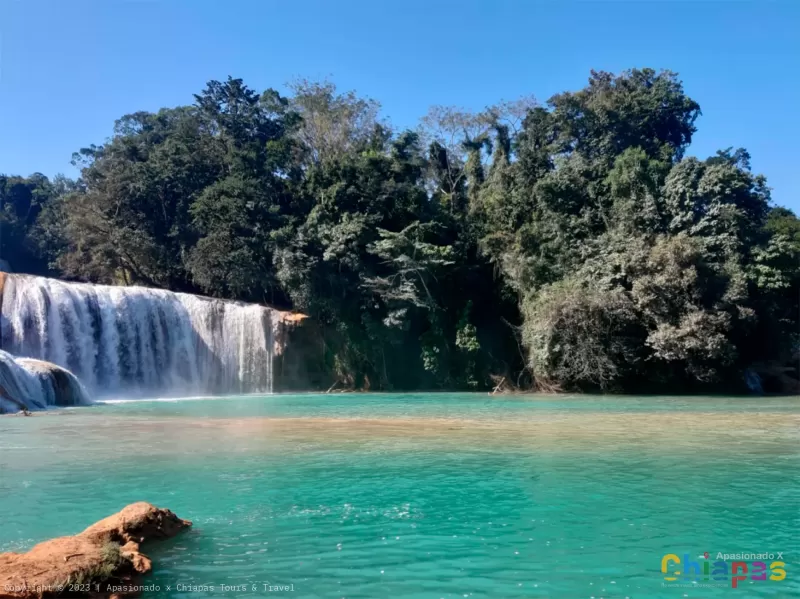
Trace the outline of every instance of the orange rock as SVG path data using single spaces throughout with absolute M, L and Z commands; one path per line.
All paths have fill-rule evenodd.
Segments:
M 65 581 L 83 580 L 85 588 L 78 593 L 71 592 L 69 596 L 88 596 L 111 599 L 115 594 L 101 592 L 104 583 L 136 585 L 139 575 L 151 572 L 152 564 L 150 558 L 139 552 L 139 543 L 168 538 L 191 526 L 191 522 L 179 518 L 169 510 L 157 508 L 149 503 L 139 502 L 128 506 L 116 514 L 100 521 L 75 536 L 58 538 L 38 544 L 26 553 L 0 553 L 0 599 L 25 599 L 56 598 L 66 593 Z
M 140 574 L 144 574 L 149 573 L 152 569 L 152 560 L 144 554 L 138 553 L 130 554 L 129 560 L 130 559 L 134 570 Z

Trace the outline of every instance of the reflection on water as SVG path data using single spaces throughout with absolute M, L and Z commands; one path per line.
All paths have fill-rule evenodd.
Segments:
M 481 395 L 432 394 L 428 395 L 275 396 L 209 401 L 125 403 L 37 416 L 0 418 L 0 550 L 21 549 L 47 537 L 75 532 L 129 502 L 146 499 L 196 521 L 191 533 L 147 550 L 157 563 L 158 597 L 263 597 L 262 584 L 294 584 L 293 597 L 650 597 L 797 596 L 800 507 L 800 409 L 798 398 L 491 398 Z M 664 553 L 700 555 L 704 552 L 784 551 L 788 579 L 747 584 L 747 588 L 665 588 L 659 568 Z M 176 584 L 216 586 L 213 592 L 178 591 Z M 258 594 L 220 587 L 257 584 Z

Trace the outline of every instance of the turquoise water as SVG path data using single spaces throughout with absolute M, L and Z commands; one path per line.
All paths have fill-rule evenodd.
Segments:
M 423 395 L 287 395 L 201 400 L 130 402 L 23 417 L 0 417 L 0 551 L 22 550 L 53 536 L 72 534 L 133 501 L 146 500 L 194 521 L 191 532 L 144 549 L 157 569 L 146 581 L 161 588 L 143 597 L 501 597 L 630 598 L 717 597 L 800 597 L 800 398 L 530 397 L 496 398 L 475 394 L 427 394 Z M 738 587 L 667 586 L 660 568 L 662 555 L 688 553 L 694 559 L 706 552 L 783 552 L 787 575 L 785 581 L 746 581 Z M 263 585 L 293 585 L 293 591 L 265 591 Z M 213 592 L 191 590 L 190 586 L 215 586 Z M 220 585 L 246 585 L 247 590 L 223 589 Z

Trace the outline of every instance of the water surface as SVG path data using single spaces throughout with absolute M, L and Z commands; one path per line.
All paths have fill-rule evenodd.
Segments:
M 30 418 L 0 417 L 0 551 L 23 550 L 44 539 L 76 532 L 133 501 L 146 500 L 194 521 L 193 530 L 165 543 L 145 548 L 157 567 L 149 581 L 162 589 L 144 597 L 475 597 L 800 597 L 798 562 L 800 519 L 800 398 L 535 397 L 492 397 L 476 394 L 314 395 L 310 394 L 171 401 L 138 401 L 55 412 Z M 788 577 L 783 581 L 748 582 L 738 587 L 665 587 L 660 562 L 665 553 L 700 555 L 704 552 L 783 552 Z M 265 591 L 263 585 L 293 585 L 293 591 Z M 214 592 L 190 590 L 199 586 L 214 586 Z M 248 590 L 222 589 L 222 585 L 247 586 Z

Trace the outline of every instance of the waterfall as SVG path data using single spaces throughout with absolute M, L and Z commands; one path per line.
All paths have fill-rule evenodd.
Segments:
M 23 407 L 29 410 L 45 409 L 50 406 L 74 406 L 88 403 L 87 395 L 81 384 L 72 373 L 52 364 L 35 360 L 14 357 L 0 349 L 0 413 L 15 412 Z
M 272 364 L 281 312 L 266 307 L 141 287 L 125 287 L 70 283 L 34 276 L 7 274 L 0 293 L 0 348 L 14 355 L 48 360 L 73 372 L 95 396 L 149 396 L 272 391 Z

